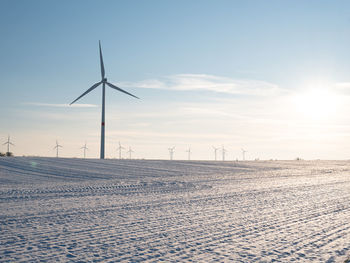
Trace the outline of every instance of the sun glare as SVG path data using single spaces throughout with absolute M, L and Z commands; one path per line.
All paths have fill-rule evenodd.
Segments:
M 299 114 L 307 118 L 318 120 L 324 120 L 330 118 L 335 115 L 337 107 L 340 101 L 339 96 L 335 93 L 330 90 L 326 89 L 319 89 L 313 88 L 315 89 L 310 89 L 297 95 L 293 99 Z

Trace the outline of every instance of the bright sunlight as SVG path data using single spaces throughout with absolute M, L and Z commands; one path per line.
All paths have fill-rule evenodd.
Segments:
M 340 96 L 328 89 L 322 88 L 320 89 L 312 88 L 298 94 L 293 97 L 293 101 L 300 115 L 301 114 L 305 117 L 314 120 L 325 120 L 330 118 L 336 114 L 336 110 L 340 102 Z

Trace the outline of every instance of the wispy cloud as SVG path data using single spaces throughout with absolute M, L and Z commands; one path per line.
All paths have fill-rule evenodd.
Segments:
M 277 85 L 266 81 L 245 79 L 236 79 L 212 75 L 202 74 L 178 74 L 155 79 L 148 79 L 136 82 L 125 82 L 121 83 L 121 86 L 127 87 L 150 88 L 155 89 L 178 90 L 207 90 L 216 92 L 245 95 L 264 96 L 269 96 L 281 93 L 285 91 Z
M 82 108 L 86 108 L 97 107 L 97 105 L 93 104 L 71 104 L 73 105 L 65 104 L 60 104 L 42 103 L 32 102 L 23 103 L 26 105 L 36 106 L 45 107 L 71 107 Z

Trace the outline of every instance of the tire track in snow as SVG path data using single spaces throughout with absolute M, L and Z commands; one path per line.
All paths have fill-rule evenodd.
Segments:
M 60 260 L 76 262 L 107 261 L 164 261 L 173 262 L 178 261 L 215 262 L 232 261 L 236 262 L 293 261 L 331 262 L 343 257 L 349 252 L 350 226 L 347 220 L 350 216 L 350 190 L 349 165 L 345 162 L 282 162 L 278 163 L 250 162 L 240 163 L 141 161 L 94 160 L 90 162 L 83 160 L 40 158 L 34 159 L 45 167 L 39 173 L 56 169 L 62 166 L 71 168 L 61 168 L 62 173 L 41 182 L 31 176 L 25 177 L 28 158 L 15 158 L 16 168 L 1 169 L 9 163 L 0 162 L 0 176 L 5 182 L 10 173 L 13 182 L 0 185 L 0 229 L 2 234 L 0 238 L 0 262 L 19 261 Z M 102 167 L 106 167 L 106 173 L 98 174 Z

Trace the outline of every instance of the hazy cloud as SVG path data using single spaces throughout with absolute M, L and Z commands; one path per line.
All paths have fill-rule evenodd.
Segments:
M 82 108 L 86 108 L 97 107 L 97 105 L 93 104 L 71 104 L 73 105 L 65 104 L 58 104 L 42 103 L 32 102 L 28 102 L 23 104 L 35 106 L 48 107 L 71 107 Z
M 349 94 L 350 96 L 350 82 L 338 82 L 340 83 L 336 83 L 335 86 L 336 90 L 341 93 L 348 95 Z

